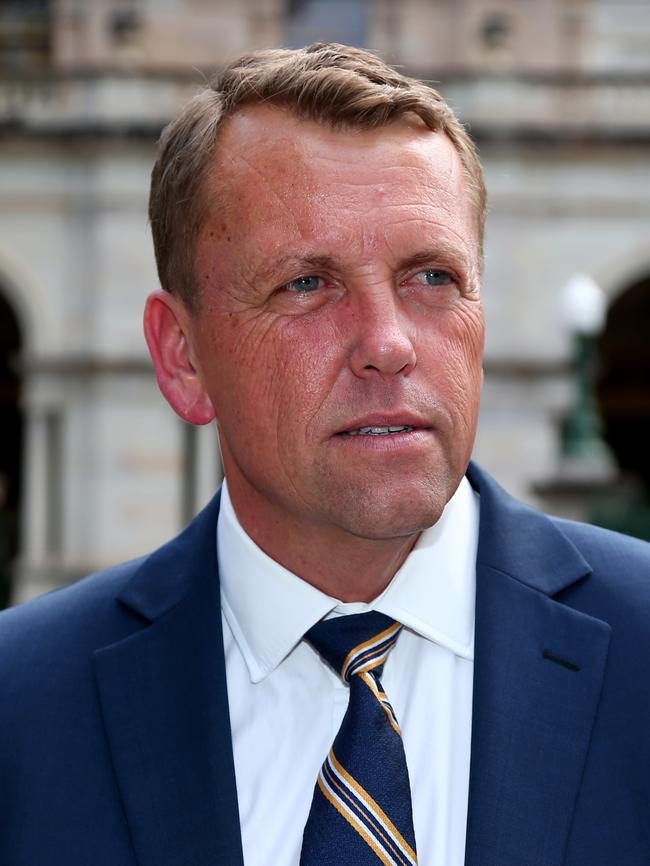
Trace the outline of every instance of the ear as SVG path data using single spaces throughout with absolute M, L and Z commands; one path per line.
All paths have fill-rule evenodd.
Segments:
M 175 412 L 187 422 L 198 425 L 207 424 L 215 418 L 214 410 L 193 359 L 191 343 L 191 315 L 183 302 L 166 292 L 159 290 L 151 294 L 147 300 L 144 315 L 144 328 L 146 340 L 154 365 L 160 390 Z

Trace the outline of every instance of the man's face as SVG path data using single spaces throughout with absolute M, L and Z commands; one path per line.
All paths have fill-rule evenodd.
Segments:
M 377 540 L 409 535 L 435 523 L 466 469 L 474 440 L 482 375 L 483 319 L 480 298 L 476 216 L 457 153 L 447 138 L 406 120 L 374 131 L 334 131 L 277 109 L 258 106 L 240 112 L 225 125 L 207 194 L 209 212 L 198 241 L 196 263 L 202 301 L 201 312 L 190 321 L 190 338 L 201 381 L 216 413 L 229 488 L 240 517 L 283 531 L 334 531 Z

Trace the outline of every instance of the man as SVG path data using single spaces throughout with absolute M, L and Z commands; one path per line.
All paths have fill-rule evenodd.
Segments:
M 318 44 L 306 50 L 261 52 L 237 60 L 164 131 L 152 181 L 151 218 L 162 289 L 147 300 L 145 330 L 161 389 L 176 412 L 192 424 L 217 422 L 227 482 L 220 494 L 180 537 L 153 554 L 6 613 L 0 620 L 0 862 L 8 864 L 151 864 L 420 864 L 424 866 L 640 866 L 650 861 L 649 738 L 650 556 L 647 545 L 588 527 L 549 519 L 516 503 L 470 461 L 482 378 L 483 323 L 480 282 L 485 195 L 480 165 L 469 137 L 436 92 L 390 69 L 365 50 Z

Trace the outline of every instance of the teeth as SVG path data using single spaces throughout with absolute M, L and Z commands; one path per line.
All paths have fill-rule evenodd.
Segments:
M 347 435 L 355 436 L 360 435 L 386 435 L 413 430 L 413 426 L 401 425 L 396 426 L 368 426 L 357 429 L 359 430 L 348 431 Z

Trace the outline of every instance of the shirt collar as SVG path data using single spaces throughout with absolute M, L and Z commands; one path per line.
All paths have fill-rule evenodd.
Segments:
M 217 529 L 217 541 L 223 612 L 246 663 L 252 682 L 259 682 L 276 668 L 300 641 L 307 630 L 325 616 L 365 611 L 375 609 L 399 621 L 412 630 L 465 658 L 473 659 L 475 581 L 475 565 L 478 540 L 478 496 L 464 478 L 436 524 L 423 532 L 409 555 L 384 592 L 371 603 L 343 603 L 323 593 L 279 564 L 262 551 L 243 529 L 235 513 L 224 480 Z
M 464 477 L 457 490 L 446 506 L 437 523 L 423 532 L 407 558 L 386 589 L 372 604 L 373 608 L 393 618 L 424 637 L 449 649 L 457 655 L 473 660 L 476 571 L 479 519 L 479 496 Z

